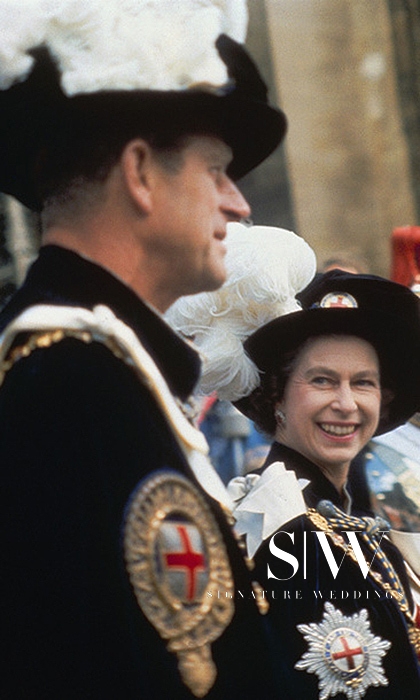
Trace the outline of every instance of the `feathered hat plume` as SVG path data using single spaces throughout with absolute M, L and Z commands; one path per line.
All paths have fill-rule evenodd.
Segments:
M 193 339 L 203 358 L 203 372 L 199 387 L 200 393 L 207 395 L 216 390 L 220 399 L 235 401 L 250 394 L 260 383 L 258 368 L 244 352 L 243 343 L 253 332 L 273 319 L 301 308 L 295 297 L 312 279 L 316 270 L 315 253 L 303 239 L 290 231 L 270 226 L 246 226 L 237 222 L 228 224 L 226 265 L 227 271 L 227 281 L 218 291 L 182 297 L 168 310 L 166 317 L 171 326 L 184 335 Z

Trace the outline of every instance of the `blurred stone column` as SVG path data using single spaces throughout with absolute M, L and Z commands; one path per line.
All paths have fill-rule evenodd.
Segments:
M 390 11 L 394 44 L 394 49 L 402 117 L 409 147 L 412 179 L 417 211 L 417 219 L 416 224 L 420 224 L 420 0 L 387 0 Z
M 342 249 L 357 248 L 369 261 L 372 272 L 389 276 L 390 236 L 394 226 L 416 223 L 414 202 L 410 176 L 407 144 L 403 132 L 397 90 L 389 9 L 385 0 L 265 0 L 277 90 L 290 122 L 286 151 L 298 232 L 312 244 L 320 259 Z

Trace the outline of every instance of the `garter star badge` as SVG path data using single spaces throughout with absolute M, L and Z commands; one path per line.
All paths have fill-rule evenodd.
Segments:
M 229 624 L 234 614 L 233 580 L 228 557 L 223 539 L 213 514 L 199 491 L 188 479 L 174 472 L 160 470 L 142 482 L 134 494 L 127 510 L 124 535 L 125 560 L 130 580 L 138 603 L 143 613 L 167 642 L 167 649 L 176 654 L 182 680 L 196 697 L 203 697 L 214 684 L 218 672 L 211 657 L 211 643 L 218 638 Z M 209 590 L 218 590 L 218 596 L 207 596 Z
M 295 665 L 295 669 L 317 674 L 319 681 L 319 700 L 325 700 L 343 692 L 349 700 L 361 700 L 370 686 L 389 685 L 383 670 L 381 659 L 390 647 L 391 643 L 371 634 L 367 610 L 363 609 L 350 617 L 345 616 L 328 601 L 325 605 L 323 620 L 319 623 L 301 624 L 296 626 L 309 644 L 309 649 Z

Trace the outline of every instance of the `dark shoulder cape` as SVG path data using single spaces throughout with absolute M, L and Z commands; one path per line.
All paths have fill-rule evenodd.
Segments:
M 2 577 L 5 585 L 2 600 L 7 618 L 5 635 L 7 646 L 0 683 L 5 697 L 30 699 L 135 700 L 185 699 L 194 697 L 179 676 L 176 658 L 140 610 L 128 580 L 122 550 L 124 513 L 135 489 L 152 473 L 167 468 L 187 478 L 202 494 L 216 518 L 228 555 L 238 596 L 234 618 L 220 638 L 211 645 L 218 676 L 208 699 L 243 698 L 250 694 L 269 700 L 277 695 L 277 669 L 269 666 L 266 631 L 251 593 L 250 575 L 220 507 L 197 484 L 166 420 L 149 391 L 129 367 L 101 343 L 66 338 L 48 348 L 37 348 L 28 357 L 18 360 L 7 373 L 0 391 L 0 457 L 2 481 L 0 510 L 3 524 Z M 24 285 L 1 315 L 2 329 L 23 310 L 37 303 L 93 309 L 97 303 L 107 306 L 134 331 L 165 377 L 173 394 L 184 401 L 193 389 L 200 368 L 196 353 L 168 328 L 164 321 L 110 273 L 71 252 L 55 247 L 46 247 L 33 266 Z

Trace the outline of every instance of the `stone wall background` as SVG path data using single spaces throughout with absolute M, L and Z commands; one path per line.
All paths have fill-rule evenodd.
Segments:
M 402 42 L 401 29 L 397 39 L 391 22 L 397 20 L 386 0 L 266 0 L 267 23 L 276 90 L 290 121 L 290 128 L 285 146 L 286 158 L 296 230 L 314 246 L 320 260 L 341 250 L 355 249 L 366 258 L 372 272 L 388 276 L 390 263 L 390 237 L 393 227 L 418 223 L 413 181 L 415 174 L 403 117 L 394 41 Z M 419 101 L 414 118 L 418 119 Z

